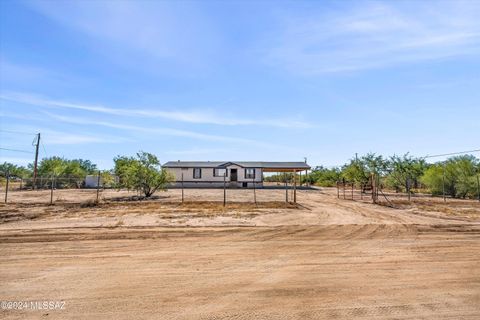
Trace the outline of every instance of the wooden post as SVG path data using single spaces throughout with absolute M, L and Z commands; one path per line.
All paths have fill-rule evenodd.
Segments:
M 224 178 L 224 190 L 223 205 L 225 208 L 226 204 L 226 170 L 227 170 L 225 167 L 225 171 L 223 176 Z
M 377 176 L 377 188 L 376 197 L 378 202 L 379 195 L 379 191 L 381 191 L 380 175 L 378 173 Z
M 21 178 L 20 181 L 20 190 L 22 190 L 23 186 L 23 178 Z
M 301 188 L 302 184 L 302 171 L 299 171 L 299 185 Z
M 184 175 L 182 171 L 181 178 L 181 189 L 182 201 L 182 205 L 184 202 Z
M 406 184 L 408 196 L 408 201 L 412 200 L 411 199 L 410 188 L 410 180 L 408 176 L 406 179 Z
M 101 176 L 100 175 L 100 171 L 98 171 L 97 182 L 97 186 L 96 199 L 97 205 L 99 202 L 99 196 L 100 184 L 100 180 Z
M 339 183 L 338 179 L 336 183 L 337 191 L 337 197 L 339 200 Z
M 55 177 L 56 176 L 52 175 L 51 182 L 51 190 L 50 205 L 54 204 L 53 203 L 53 195 L 54 185 Z
M 354 197 L 354 182 L 352 182 L 351 191 L 351 198 L 353 201 Z
M 7 203 L 8 196 L 9 180 L 9 171 L 7 171 L 6 174 L 6 182 L 5 193 L 5 197 L 4 202 Z
M 345 179 L 344 177 L 342 181 L 343 189 L 343 195 L 344 201 L 346 199 L 345 190 Z
M 477 189 L 478 199 L 480 203 L 480 177 L 479 179 L 480 174 L 477 174 Z
M 376 204 L 375 192 L 376 194 L 376 181 L 375 174 L 373 173 L 371 173 L 371 187 L 372 199 L 372 203 Z
M 293 173 L 294 185 L 294 189 L 293 202 L 296 203 L 297 201 L 296 186 L 296 170 L 294 170 Z

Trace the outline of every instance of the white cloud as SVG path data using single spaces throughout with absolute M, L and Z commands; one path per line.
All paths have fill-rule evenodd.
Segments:
M 4 138 L 4 141 L 0 140 L 0 146 L 16 149 L 27 149 L 24 147 L 18 147 L 16 145 L 29 146 L 33 145 L 34 136 L 35 136 L 34 132 L 41 132 L 42 142 L 46 146 L 51 145 L 67 145 L 90 144 L 95 143 L 110 144 L 123 143 L 132 140 L 123 137 L 107 135 L 95 135 L 64 131 L 53 130 L 48 128 L 36 126 L 35 127 L 23 125 L 23 126 L 15 125 L 1 128 L 5 131 L 0 132 L 0 138 Z M 12 118 L 19 118 L 15 114 Z M 17 133 L 13 135 L 8 132 Z M 4 116 L 10 118 L 10 115 Z
M 135 126 L 105 121 L 99 121 L 74 117 L 63 116 L 45 112 L 47 114 L 51 117 L 57 120 L 69 123 L 83 125 L 92 125 L 101 126 L 123 130 L 170 136 L 185 137 L 194 139 L 210 141 L 230 142 L 247 143 L 245 144 L 266 146 L 267 144 L 254 140 L 242 138 L 232 137 L 221 135 L 215 135 L 205 134 L 193 131 L 167 128 L 151 128 L 143 126 Z M 267 145 L 271 147 L 272 143 Z
M 291 72 L 306 75 L 311 75 L 324 73 L 352 71 L 393 66 L 421 61 L 437 60 L 480 53 L 480 3 L 475 1 L 465 2 L 421 2 L 405 3 L 399 2 L 367 3 L 363 2 L 354 7 L 350 4 L 343 10 L 327 13 L 310 13 L 299 16 L 288 14 L 283 15 L 283 29 L 273 45 L 265 50 L 268 63 L 286 68 Z
M 194 147 L 194 148 L 182 150 L 174 150 L 166 151 L 165 154 L 179 156 L 196 156 L 201 155 L 220 154 L 222 153 L 231 154 L 237 150 L 232 149 L 220 148 L 202 148 Z
M 25 158 L 15 157 L 11 157 L 0 155 L 0 163 L 8 162 L 17 165 L 27 166 L 28 164 L 33 162 L 33 158 Z
M 232 126 L 243 125 L 269 126 L 273 127 L 290 128 L 308 128 L 312 126 L 309 123 L 293 119 L 245 119 L 234 117 L 227 118 L 219 116 L 213 112 L 205 111 L 167 111 L 152 109 L 151 110 L 132 108 L 126 109 L 115 108 L 98 105 L 80 104 L 48 99 L 35 95 L 19 93 L 0 94 L 0 99 L 29 104 L 41 107 L 52 107 L 70 109 L 74 109 L 120 116 L 155 118 L 160 118 L 182 122 L 201 124 L 208 124 Z

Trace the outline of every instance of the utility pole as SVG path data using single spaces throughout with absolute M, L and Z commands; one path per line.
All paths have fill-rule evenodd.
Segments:
M 37 134 L 36 145 L 35 158 L 34 163 L 33 182 L 33 189 L 36 189 L 37 172 L 38 164 L 39 145 L 40 143 L 40 133 Z

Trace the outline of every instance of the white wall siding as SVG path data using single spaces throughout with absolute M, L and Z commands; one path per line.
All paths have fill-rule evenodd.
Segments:
M 223 176 L 214 176 L 214 168 L 201 168 L 201 179 L 193 179 L 193 168 L 166 168 L 168 172 L 172 173 L 175 177 L 175 181 L 180 182 L 182 179 L 182 172 L 183 174 L 183 182 L 194 181 L 221 182 L 224 180 Z M 227 182 L 231 181 L 231 169 L 237 169 L 237 180 L 240 182 L 252 182 L 253 179 L 245 179 L 245 168 L 240 167 L 236 166 L 229 166 L 227 169 L 228 173 L 226 179 Z M 259 182 L 263 181 L 262 176 L 262 168 L 255 168 L 255 177 L 254 181 Z

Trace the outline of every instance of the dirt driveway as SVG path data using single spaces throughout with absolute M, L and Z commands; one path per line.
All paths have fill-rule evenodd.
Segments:
M 14 319 L 341 319 L 480 319 L 480 205 L 473 201 L 454 201 L 444 204 L 436 199 L 420 198 L 410 205 L 399 200 L 396 209 L 338 199 L 333 189 L 299 191 L 299 206 L 284 206 L 282 190 L 258 190 L 259 206 L 248 205 L 251 193 L 244 190 L 230 194 L 230 205 L 225 209 L 216 202 L 219 190 L 189 190 L 189 197 L 203 203 L 179 205 L 179 190 L 170 190 L 157 200 L 138 203 L 114 201 L 96 206 L 88 204 L 91 193 L 68 194 L 54 206 L 30 203 L 33 196 L 44 197 L 41 193 L 12 193 L 12 204 L 0 207 L 0 301 L 65 301 L 64 310 L 0 310 L 1 318 Z M 119 194 L 105 195 L 107 200 Z

